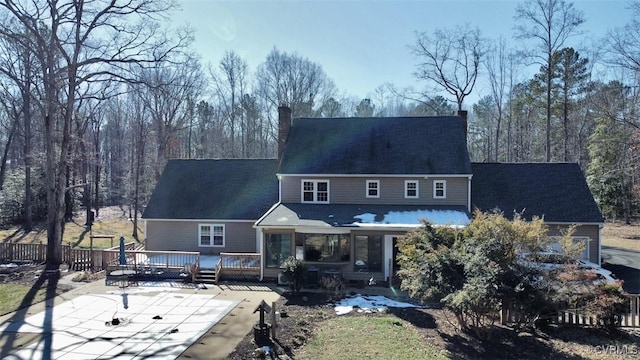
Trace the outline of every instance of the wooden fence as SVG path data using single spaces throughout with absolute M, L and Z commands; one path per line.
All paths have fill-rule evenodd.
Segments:
M 74 248 L 70 245 L 62 245 L 62 262 L 68 264 L 70 269 L 76 271 L 100 271 L 104 269 L 104 251 L 101 249 L 94 249 Z M 47 250 L 47 244 L 5 243 L 0 243 L 0 260 L 6 262 L 19 262 L 42 263 L 46 262 Z M 126 249 L 134 250 L 136 243 L 132 242 L 125 245 Z
M 585 326 L 593 326 L 601 324 L 603 320 L 595 318 L 578 309 L 560 309 L 558 313 L 549 317 L 549 322 L 556 324 Z M 640 328 L 640 294 L 635 294 L 631 295 L 625 295 L 627 298 L 627 312 L 616 316 L 614 320 L 618 327 L 623 327 Z M 505 325 L 517 322 L 519 312 L 514 306 L 503 305 L 501 313 L 501 323 Z

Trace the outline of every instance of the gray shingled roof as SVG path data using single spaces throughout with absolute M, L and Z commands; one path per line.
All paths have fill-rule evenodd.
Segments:
M 363 227 L 378 228 L 382 226 L 415 227 L 421 224 L 421 217 L 436 223 L 455 225 L 466 225 L 470 216 L 465 206 L 404 205 L 354 204 L 323 204 L 285 203 L 275 207 L 255 225 L 271 227 L 294 227 L 298 226 L 321 227 Z
M 219 219 L 258 220 L 278 199 L 278 181 L 275 174 L 278 162 L 274 159 L 236 159 L 232 160 L 169 160 L 159 180 L 143 215 L 144 219 Z
M 299 118 L 293 120 L 278 172 L 282 174 L 470 174 L 471 170 L 462 121 L 456 116 L 436 117 L 359 118 L 331 118 L 327 119 Z
M 472 206 L 486 212 L 497 208 L 508 217 L 512 217 L 515 212 L 522 212 L 525 219 L 530 219 L 534 216 L 544 216 L 545 222 L 590 223 L 598 223 L 603 222 L 603 217 L 588 187 L 584 176 L 578 164 L 572 163 L 472 163 L 473 176 L 472 181 Z

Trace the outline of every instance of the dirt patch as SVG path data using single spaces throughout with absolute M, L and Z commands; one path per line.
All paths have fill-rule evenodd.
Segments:
M 338 316 L 387 316 L 401 319 L 409 323 L 427 344 L 445 351 L 452 357 L 462 359 L 536 359 L 543 358 L 566 359 L 610 359 L 614 355 L 640 353 L 640 334 L 636 331 L 621 330 L 611 334 L 592 328 L 568 327 L 549 327 L 533 333 L 522 332 L 518 333 L 507 327 L 496 326 L 485 334 L 486 340 L 480 340 L 462 332 L 457 327 L 451 314 L 441 309 L 403 308 L 391 309 L 386 313 L 352 313 L 348 315 L 337 315 L 331 303 L 331 297 L 326 294 L 310 293 L 302 293 L 298 295 L 284 294 L 275 305 L 280 315 L 277 319 L 277 339 L 269 344 L 273 352 L 266 358 L 281 359 L 292 359 L 297 356 L 325 320 Z M 256 358 L 258 346 L 254 341 L 254 335 L 252 331 L 239 344 L 229 358 L 235 360 Z

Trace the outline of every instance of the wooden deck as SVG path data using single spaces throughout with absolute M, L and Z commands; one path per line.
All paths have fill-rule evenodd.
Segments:
M 161 279 L 170 278 L 183 278 L 190 277 L 194 279 L 194 270 L 199 268 L 200 256 L 200 252 L 164 251 L 153 251 L 132 249 L 126 246 L 125 247 L 126 264 L 120 264 L 120 252 L 119 247 L 103 250 L 103 268 L 106 272 L 108 277 L 112 272 L 125 269 L 134 271 L 132 277 Z
M 125 243 L 125 250 L 126 264 L 120 264 L 120 246 L 113 246 L 107 249 L 73 249 L 69 246 L 63 246 L 63 261 L 69 264 L 71 269 L 78 271 L 105 271 L 108 278 L 113 271 L 126 270 L 133 271 L 136 277 L 167 278 L 188 278 L 195 282 L 200 273 L 205 272 L 213 276 L 215 282 L 225 279 L 236 280 L 260 280 L 262 275 L 261 260 L 261 253 L 221 253 L 213 269 L 206 269 L 202 268 L 200 252 L 171 251 L 152 251 L 140 249 L 138 243 L 134 242 Z M 0 245 L 0 259 L 7 261 L 17 261 L 44 262 L 46 258 L 46 244 L 16 244 L 6 243 Z M 205 267 L 207 262 L 205 257 Z

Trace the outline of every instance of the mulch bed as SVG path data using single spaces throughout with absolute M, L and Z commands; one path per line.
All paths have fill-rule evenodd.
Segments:
M 429 345 L 446 351 L 455 358 L 464 359 L 538 359 L 542 358 L 565 359 L 609 359 L 616 354 L 611 351 L 625 352 L 637 357 L 640 352 L 640 332 L 632 330 L 621 330 L 610 334 L 599 329 L 579 327 L 560 327 L 552 326 L 534 332 L 517 332 L 507 327 L 495 326 L 487 330 L 482 340 L 460 331 L 453 316 L 445 310 L 439 309 L 405 308 L 390 308 L 387 313 L 355 313 L 345 316 L 392 316 L 402 319 L 411 325 Z M 275 303 L 278 312 L 276 338 L 269 343 L 271 354 L 265 358 L 276 359 L 294 359 L 298 351 L 309 341 L 323 321 L 337 316 L 332 305 L 333 297 L 325 293 L 302 293 L 297 295 L 285 294 Z M 229 358 L 233 360 L 261 358 L 262 353 L 251 331 L 239 344 Z
M 330 306 L 331 296 L 326 293 L 310 293 L 302 292 L 298 294 L 285 293 L 276 303 L 277 318 L 276 339 L 267 345 L 273 350 L 270 358 L 281 359 L 287 359 L 294 358 L 296 350 L 306 343 L 312 336 L 318 323 L 336 315 L 334 308 Z M 258 358 L 256 351 L 259 347 L 254 340 L 254 334 L 250 333 L 238 345 L 233 353 L 229 355 L 228 359 L 235 360 Z

